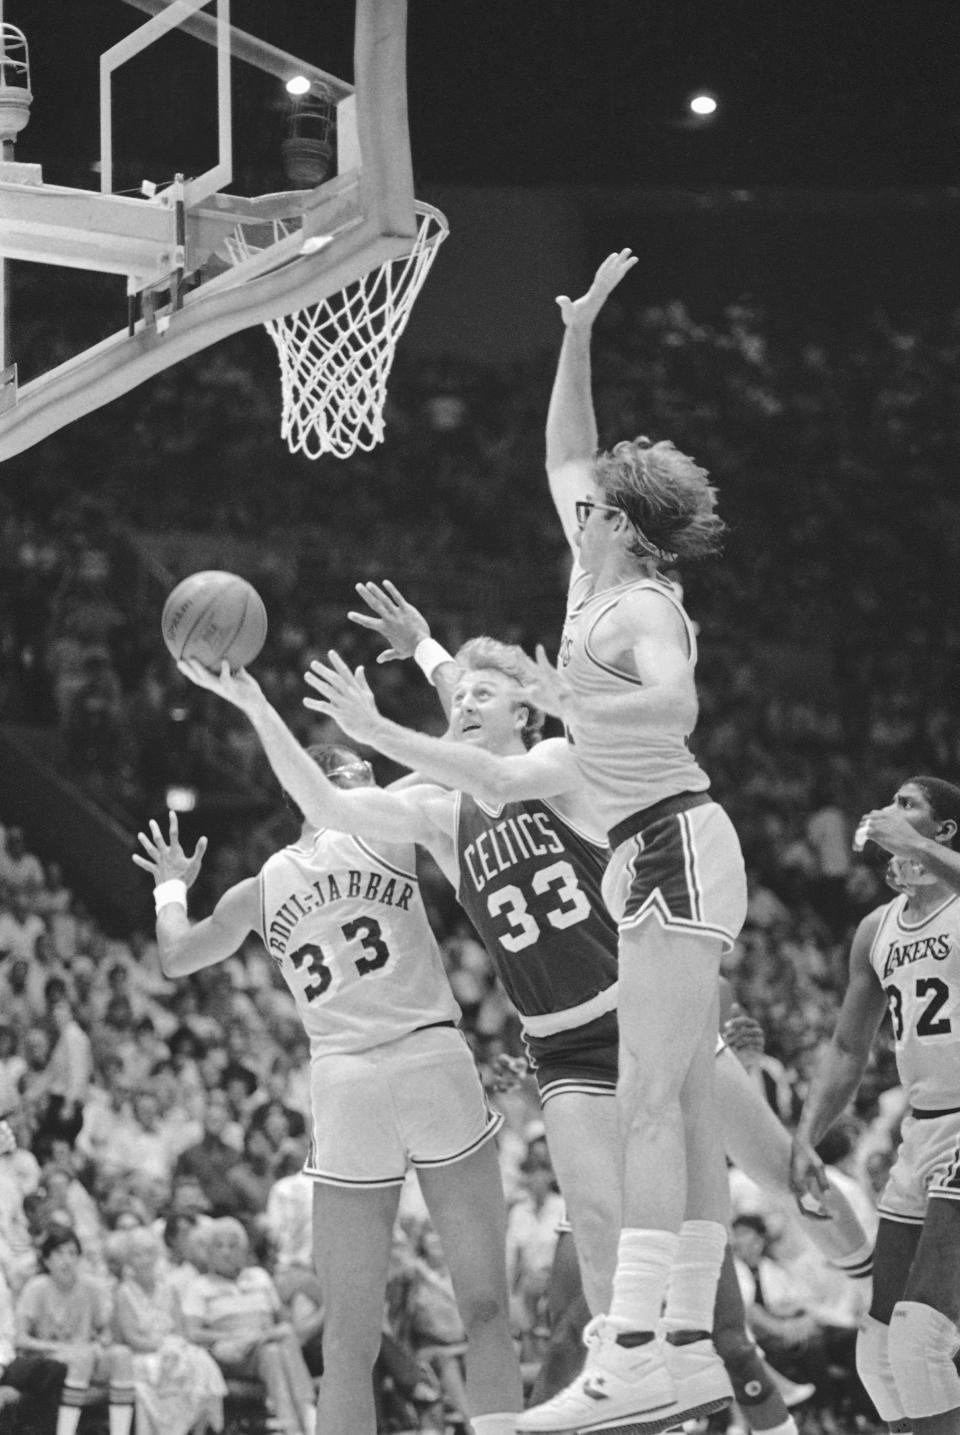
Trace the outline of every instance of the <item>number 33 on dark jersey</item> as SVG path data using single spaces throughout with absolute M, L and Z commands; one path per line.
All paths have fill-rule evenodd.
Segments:
M 458 795 L 456 834 L 459 871 L 459 900 L 495 964 L 499 978 L 518 1011 L 525 1030 L 532 1036 L 545 1036 L 586 1023 L 616 1007 L 617 930 L 603 903 L 600 888 L 609 849 L 573 826 L 546 800 L 526 800 L 492 808 L 467 794 Z

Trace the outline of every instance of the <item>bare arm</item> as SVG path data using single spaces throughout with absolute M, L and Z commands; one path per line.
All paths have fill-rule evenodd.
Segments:
M 867 813 L 862 820 L 860 830 L 866 838 L 873 841 L 896 857 L 919 862 L 925 870 L 956 892 L 960 892 L 960 852 L 920 833 L 896 807 L 888 807 Z
M 309 824 L 318 828 L 329 827 L 376 842 L 397 843 L 419 842 L 429 846 L 438 834 L 426 806 L 412 792 L 385 792 L 372 788 L 344 790 L 333 785 L 302 747 L 251 676 L 242 670 L 232 674 L 225 662 L 218 676 L 195 662 L 177 664 L 192 681 L 239 707 L 251 721 L 279 783 L 297 804 Z
M 336 654 L 332 654 L 330 667 L 314 662 L 305 677 L 319 697 L 304 699 L 306 706 L 334 720 L 349 735 L 436 782 L 465 791 L 494 804 L 523 798 L 557 796 L 579 786 L 580 778 L 569 745 L 562 739 L 548 739 L 522 755 L 498 756 L 470 745 L 422 734 L 395 723 L 380 714 L 361 668 L 354 674 Z
M 858 927 L 851 950 L 848 984 L 832 1039 L 822 1057 L 803 1106 L 795 1137 L 792 1165 L 794 1190 L 811 1190 L 811 1181 L 822 1191 L 826 1189 L 822 1166 L 813 1150 L 854 1096 L 867 1065 L 875 1038 L 886 1009 L 885 993 L 869 961 L 870 949 L 882 917 L 881 908 L 865 916 Z
M 257 922 L 257 885 L 255 879 L 247 879 L 228 890 L 221 898 L 211 916 L 194 925 L 188 919 L 185 900 L 171 900 L 160 907 L 155 921 L 161 969 L 166 977 L 175 979 L 216 964 L 233 954 Z M 169 830 L 165 839 L 156 820 L 149 821 L 148 831 L 137 834 L 143 851 L 133 855 L 133 862 L 152 876 L 156 887 L 169 881 L 181 881 L 187 889 L 192 886 L 200 870 L 207 839 L 200 838 L 192 855 L 186 854 L 180 842 L 177 816 L 172 810 L 168 816 Z
M 592 491 L 591 465 L 597 451 L 598 437 L 592 398 L 590 347 L 593 324 L 608 296 L 637 261 L 628 248 L 607 257 L 601 264 L 587 293 L 575 301 L 560 295 L 557 300 L 565 326 L 565 331 L 547 415 L 546 434 L 546 467 L 554 504 L 571 548 L 577 528 L 574 506 L 577 499 Z
M 360 626 L 379 633 L 389 645 L 377 658 L 378 665 L 396 659 L 416 657 L 418 646 L 431 638 L 431 630 L 424 615 L 411 604 L 388 579 L 381 586 L 371 582 L 357 583 L 356 590 L 370 608 L 370 613 L 348 612 L 348 618 Z M 445 715 L 449 719 L 452 706 L 452 698 L 459 674 L 459 667 L 451 656 L 447 654 L 447 660 L 440 663 L 429 672 L 429 680 L 436 689 Z

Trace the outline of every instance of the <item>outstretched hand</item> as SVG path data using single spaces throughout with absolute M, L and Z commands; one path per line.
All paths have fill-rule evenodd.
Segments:
M 523 686 L 523 696 L 527 698 L 541 711 L 566 721 L 570 717 L 575 701 L 574 691 L 569 681 L 550 661 L 543 646 L 537 644 L 535 660 L 528 660 Z
M 375 658 L 379 664 L 412 657 L 418 644 L 431 636 L 429 624 L 420 612 L 407 601 L 392 582 L 384 580 L 382 586 L 372 582 L 360 582 L 355 585 L 356 592 L 365 600 L 373 615 L 355 611 L 348 611 L 347 617 L 358 625 L 378 633 L 390 645 Z
M 149 825 L 149 836 L 143 832 L 138 833 L 138 839 L 146 854 L 135 853 L 132 857 L 134 863 L 152 875 L 156 886 L 168 880 L 177 879 L 182 880 L 188 888 L 194 883 L 199 872 L 207 845 L 207 837 L 200 836 L 192 854 L 188 856 L 180 844 L 177 814 L 171 810 L 168 814 L 169 828 L 169 837 L 165 840 L 157 822 L 151 818 Z
M 320 697 L 305 697 L 303 701 L 306 707 L 332 719 L 346 735 L 359 742 L 373 744 L 380 714 L 361 665 L 353 672 L 336 652 L 332 650 L 328 653 L 329 667 L 315 659 L 304 676 L 307 683 Z
M 233 672 L 225 659 L 221 664 L 218 674 L 195 659 L 181 659 L 177 664 L 178 670 L 196 685 L 218 695 L 242 710 L 248 712 L 263 700 L 263 692 L 256 680 L 244 668 Z
M 566 295 L 557 296 L 557 301 L 565 327 L 573 327 L 578 325 L 591 326 L 602 308 L 608 297 L 639 259 L 627 248 L 611 254 L 600 264 L 589 290 L 578 299 L 572 300 Z
M 762 1025 L 735 1003 L 731 1008 L 729 1018 L 722 1024 L 721 1035 L 724 1041 L 737 1057 L 745 1068 L 749 1070 L 759 1056 L 763 1054 L 765 1043 L 765 1037 Z

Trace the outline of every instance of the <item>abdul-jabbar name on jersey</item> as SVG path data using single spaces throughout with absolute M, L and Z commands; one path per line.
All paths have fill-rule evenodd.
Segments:
M 461 1013 L 451 989 L 423 906 L 411 848 L 409 869 L 393 864 L 357 838 L 323 828 L 312 838 L 287 847 L 270 857 L 260 872 L 262 937 L 293 995 L 315 1056 L 363 1050 L 392 1041 L 428 1024 L 459 1020 Z
M 673 586 L 665 580 L 641 579 L 593 594 L 591 577 L 577 565 L 572 576 L 566 620 L 557 663 L 570 682 L 576 695 L 585 699 L 584 709 L 571 720 L 568 735 L 603 824 L 608 831 L 626 818 L 680 792 L 705 790 L 711 784 L 687 745 L 688 734 L 678 724 L 652 724 L 642 716 L 644 685 L 635 673 L 612 666 L 597 656 L 592 639 L 599 622 L 628 595 L 643 590 L 653 591 L 670 602 L 682 620 L 687 638 L 691 675 L 697 660 L 696 634 Z M 622 698 L 633 689 L 637 695 L 636 709 Z
M 582 1024 L 616 1007 L 617 933 L 601 899 L 600 886 L 609 853 L 606 847 L 573 827 L 549 802 L 540 799 L 512 802 L 495 809 L 466 794 L 457 795 L 456 835 L 459 872 L 458 898 L 494 962 L 501 981 L 530 1035 L 545 1036 Z
M 892 1021 L 898 1071 L 912 1107 L 921 1110 L 941 1110 L 960 1106 L 960 899 L 951 896 L 929 916 L 919 921 L 909 910 L 907 897 L 902 895 L 886 905 L 870 951 L 870 962 L 885 991 Z

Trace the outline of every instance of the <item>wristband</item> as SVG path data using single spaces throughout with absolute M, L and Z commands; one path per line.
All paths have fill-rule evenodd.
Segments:
M 413 657 L 427 679 L 432 682 L 434 671 L 443 664 L 454 661 L 452 655 L 437 641 L 430 636 L 419 641 L 414 650 Z
M 181 879 L 173 878 L 160 883 L 154 889 L 154 894 L 155 907 L 158 914 L 163 906 L 171 904 L 177 904 L 186 910 L 187 904 L 187 888 L 185 882 Z

